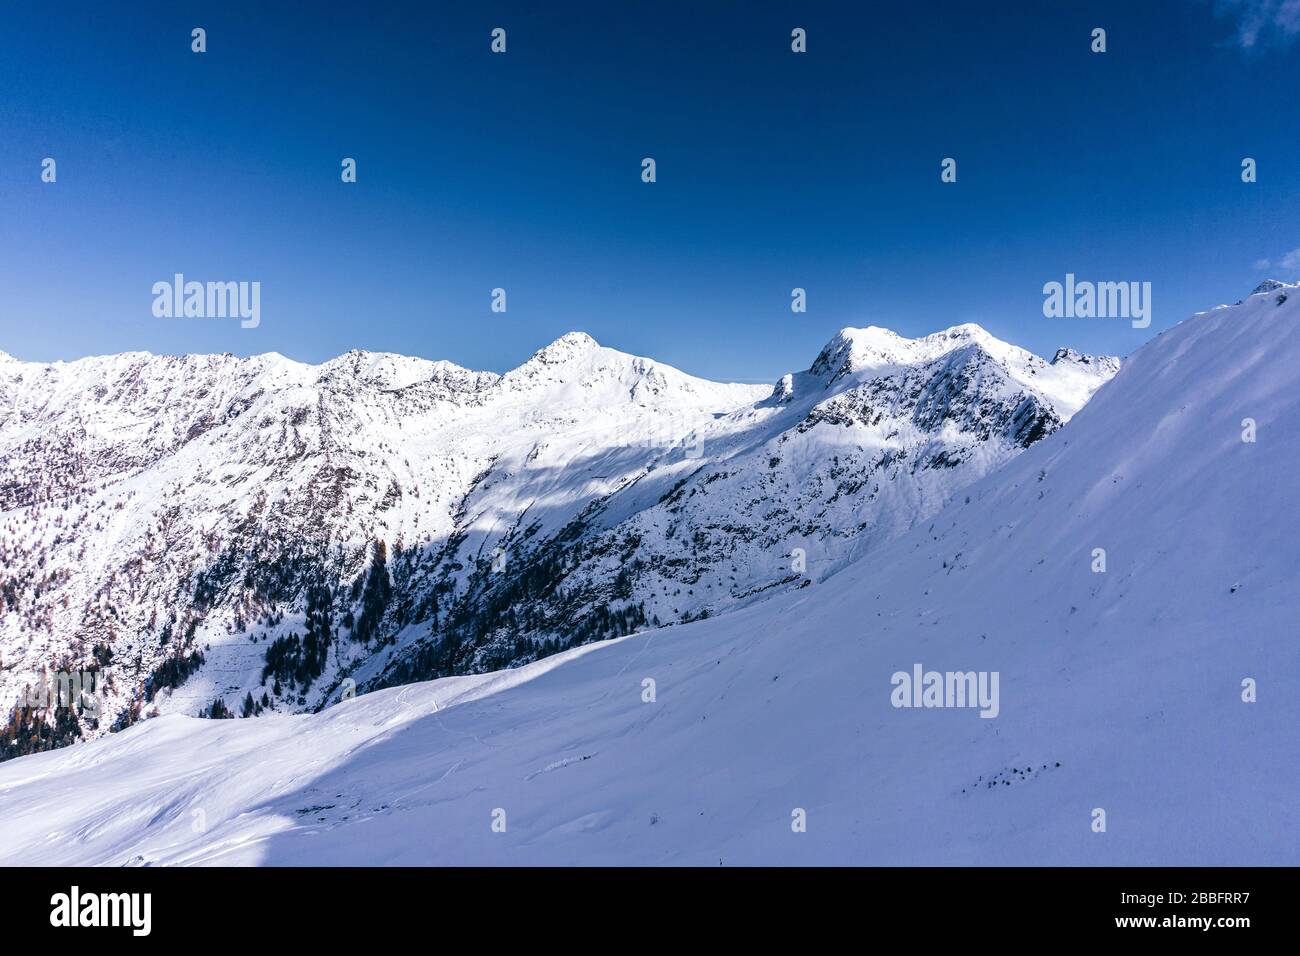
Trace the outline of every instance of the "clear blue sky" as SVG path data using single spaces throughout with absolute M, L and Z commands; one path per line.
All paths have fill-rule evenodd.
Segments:
M 695 2 L 387 4 L 168 3 L 8 5 L 0 45 L 0 348 L 24 359 L 47 360 L 129 350 L 267 352 L 316 362 L 355 347 L 445 358 L 476 368 L 508 369 L 563 332 L 581 328 L 604 343 L 711 377 L 763 381 L 807 364 L 837 328 L 881 323 L 910 336 L 969 321 L 1045 355 L 1061 345 L 1122 354 L 1196 310 L 1240 298 L 1262 277 L 1300 278 L 1300 220 L 1300 44 L 1279 0 L 954 3 Z M 1069 272 L 1096 280 L 1153 282 L 1154 323 L 1144 332 L 1121 320 L 1043 318 L 1042 285 Z M 196 280 L 260 280 L 262 326 L 244 331 L 235 320 L 155 319 L 150 287 L 179 271 Z M 789 312 L 791 287 L 808 289 L 808 313 Z M 490 29 L 508 30 L 508 53 L 489 53 Z M 790 53 L 792 27 L 807 28 L 809 53 Z M 1108 53 L 1089 52 L 1092 27 L 1108 29 Z M 358 183 L 339 182 L 342 157 L 358 159 Z M 1242 157 L 1258 159 L 1259 183 L 1240 182 Z M 40 159 L 57 158 L 58 183 L 40 183 Z M 508 290 L 508 314 L 489 311 L 490 289 Z M 940 183 L 940 160 L 958 159 L 958 183 Z M 190 53 L 192 27 L 207 28 L 208 53 Z M 658 183 L 640 182 L 642 157 L 657 159 Z

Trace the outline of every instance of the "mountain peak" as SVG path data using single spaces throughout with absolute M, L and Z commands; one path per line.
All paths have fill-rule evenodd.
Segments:
M 1082 375 L 1088 378 L 1099 377 L 1106 381 L 1120 369 L 1121 361 L 1118 357 L 1106 355 L 1094 355 L 1080 352 L 1070 347 L 1060 347 L 1056 352 L 1048 364 L 1055 370 L 1066 376 L 1075 376 Z M 1079 408 L 1086 399 L 1084 395 L 1078 403 Z
M 1263 281 L 1253 289 L 1250 295 L 1265 294 L 1281 288 L 1286 288 L 1288 284 L 1272 278 Z
M 553 345 L 563 344 L 578 347 L 590 348 L 599 347 L 599 343 L 595 339 L 585 332 L 575 330 L 564 334 L 553 343 Z
M 908 365 L 933 359 L 965 343 L 971 343 L 986 347 L 1014 348 L 1002 343 L 976 323 L 965 323 L 911 340 L 889 329 L 876 326 L 841 329 L 824 347 L 809 370 L 813 375 L 830 375 L 832 381 L 842 375 L 868 368 L 895 365 Z
M 994 336 L 977 323 L 968 322 L 957 325 L 923 337 L 923 340 L 964 339 L 988 339 Z
M 577 366 L 587 367 L 605 364 L 623 354 L 611 349 L 604 349 L 588 334 L 578 331 L 570 331 L 538 350 L 524 363 L 506 374 L 505 378 L 521 382 L 551 380 L 558 374 L 562 380 L 579 373 Z
M 1113 356 L 1103 355 L 1094 355 L 1080 352 L 1072 347 L 1062 347 L 1058 349 L 1048 364 L 1055 365 L 1062 362 L 1086 365 L 1099 364 L 1113 365 L 1118 369 L 1119 359 Z
M 341 375 L 360 383 L 385 389 L 402 389 L 422 382 L 458 380 L 471 384 L 476 380 L 492 381 L 497 377 L 492 373 L 474 372 L 446 360 L 432 360 L 388 352 L 353 349 L 319 366 L 325 376 Z
M 559 364 L 589 353 L 601 348 L 598 342 L 585 332 L 571 331 L 561 336 L 535 353 L 530 360 L 548 364 Z

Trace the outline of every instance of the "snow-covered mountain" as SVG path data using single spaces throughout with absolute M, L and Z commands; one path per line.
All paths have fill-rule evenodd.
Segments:
M 167 357 L 138 353 L 43 365 L 0 359 L 0 703 L 7 708 L 42 672 L 99 671 L 105 716 L 80 728 L 89 737 L 152 713 L 217 711 L 314 709 L 342 694 L 450 674 L 479 673 L 650 626 L 699 619 L 818 581 L 933 514 L 957 492 L 1059 428 L 1119 366 L 1063 348 L 1050 363 L 966 324 L 912 341 L 880 328 L 845 329 L 802 372 L 785 376 L 774 386 L 719 385 L 569 333 L 505 376 L 397 355 L 353 352 L 316 367 L 275 355 Z
M 0 851 L 8 863 L 451 863 L 1296 864 L 1300 660 L 1293 633 L 1300 588 L 1295 476 L 1300 459 L 1300 293 L 1300 286 L 1270 290 L 1189 320 L 1144 345 L 1073 420 L 958 496 L 928 520 L 811 585 L 714 618 L 577 648 L 519 668 L 383 690 L 339 703 L 317 714 L 222 721 L 165 716 L 99 741 L 0 765 Z M 996 716 L 985 720 L 974 707 L 896 707 L 896 676 L 926 670 L 999 674 Z M 809 389 L 840 370 L 829 361 L 794 383 Z

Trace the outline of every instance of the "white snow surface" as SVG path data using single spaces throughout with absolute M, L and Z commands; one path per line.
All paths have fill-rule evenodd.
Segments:
M 92 742 L 0 764 L 0 861 L 11 864 L 1297 864 L 1300 698 L 1295 612 L 1300 596 L 1300 541 L 1295 522 L 1300 454 L 1300 298 L 1266 295 L 1186 321 L 1140 348 L 1069 424 L 973 485 L 930 519 L 814 584 L 711 619 L 590 645 L 512 670 L 385 689 L 315 713 L 217 721 L 168 714 Z M 987 720 L 972 709 L 894 709 L 890 676 L 918 664 L 939 671 L 998 671 L 1001 712 Z M 847 363 L 894 360 L 875 334 L 851 341 Z M 1242 680 L 1258 681 L 1258 703 L 1242 702 Z M 1107 831 L 1092 832 L 1093 809 L 1105 809 Z M 1257 442 L 1241 440 L 1245 418 L 1257 422 Z M 1106 549 L 1107 571 L 1092 572 L 1095 548 Z M 795 810 L 806 811 L 806 833 L 791 829 Z M 655 680 L 656 700 L 643 702 L 644 680 Z

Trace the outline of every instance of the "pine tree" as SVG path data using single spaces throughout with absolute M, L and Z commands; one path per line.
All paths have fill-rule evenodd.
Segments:
M 353 638 L 360 641 L 368 641 L 378 630 L 378 626 L 391 599 L 391 587 L 387 567 L 387 547 L 382 539 L 376 539 L 373 544 L 372 561 L 361 597 L 361 612 L 356 621 L 356 626 L 352 633 Z

